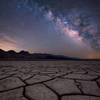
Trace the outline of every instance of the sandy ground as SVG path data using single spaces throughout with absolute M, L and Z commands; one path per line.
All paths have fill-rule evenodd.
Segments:
M 98 61 L 0 61 L 0 100 L 100 100 L 100 62 Z

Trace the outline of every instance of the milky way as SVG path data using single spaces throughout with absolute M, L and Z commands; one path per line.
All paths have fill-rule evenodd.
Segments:
M 13 49 L 17 51 L 24 49 L 24 50 L 28 50 L 31 52 L 51 53 L 77 57 L 81 57 L 81 58 L 85 57 L 92 58 L 100 58 L 100 27 L 99 29 L 100 23 L 100 9 L 99 4 L 100 6 L 100 1 L 98 0 L 93 1 L 89 0 L 61 0 L 63 1 L 57 0 L 13 0 L 9 1 L 5 0 L 0 0 L 0 29 L 0 48 L 3 49 L 8 50 Z
M 55 17 L 63 16 L 58 19 L 59 18 L 57 18 L 62 29 L 63 30 L 68 34 L 72 36 L 72 37 L 76 37 L 76 39 L 82 40 L 88 44 L 89 43 L 92 48 L 96 50 L 100 50 L 100 27 L 99 29 L 100 25 L 100 11 L 99 4 L 100 4 L 99 0 L 94 1 L 96 2 L 91 2 L 91 0 L 82 1 L 82 0 L 79 1 L 79 0 L 77 2 L 74 0 L 69 1 L 63 0 L 62 2 L 58 0 L 58 3 L 57 0 L 46 2 L 46 0 L 40 0 L 40 1 L 38 0 L 38 4 L 39 2 L 42 6 L 42 4 L 48 8 L 49 9 L 50 9 L 55 13 L 59 12 L 58 13 Z M 64 19 L 65 19 L 65 21 L 61 21 Z M 52 17 L 52 13 L 51 11 L 51 15 Z M 66 25 L 67 23 L 67 27 Z M 66 7 L 63 7 L 64 6 Z M 67 7 L 68 6 L 70 7 Z M 50 11 L 49 12 L 50 14 Z

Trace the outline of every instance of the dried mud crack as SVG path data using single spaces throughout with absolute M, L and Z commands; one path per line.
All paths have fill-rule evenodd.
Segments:
M 44 100 L 100 100 L 100 62 L 98 61 L 54 61 L 0 61 L 0 100 Z

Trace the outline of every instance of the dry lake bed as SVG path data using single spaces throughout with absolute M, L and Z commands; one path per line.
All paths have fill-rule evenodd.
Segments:
M 0 100 L 100 100 L 100 62 L 98 61 L 0 61 Z

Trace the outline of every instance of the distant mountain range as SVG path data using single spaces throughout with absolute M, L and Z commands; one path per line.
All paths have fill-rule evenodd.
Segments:
M 45 54 L 39 53 L 30 53 L 27 51 L 22 51 L 18 52 L 18 53 L 13 50 L 5 51 L 1 49 L 0 50 L 0 60 L 30 60 L 28 61 L 35 60 L 100 60 L 100 59 L 83 59 L 72 57 L 65 56 L 61 55 Z

